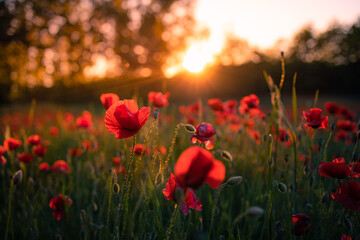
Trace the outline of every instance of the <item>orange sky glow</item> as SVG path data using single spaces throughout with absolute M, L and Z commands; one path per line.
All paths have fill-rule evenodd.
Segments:
M 210 29 L 209 37 L 200 41 L 194 41 L 182 55 L 182 61 L 177 65 L 171 66 L 165 70 L 165 75 L 170 77 L 179 72 L 185 70 L 196 73 L 201 71 L 204 67 L 213 62 L 214 56 L 220 53 L 223 47 L 226 34 L 231 33 L 238 37 L 246 40 L 252 46 L 262 49 L 269 49 L 275 46 L 281 39 L 283 47 L 287 46 L 294 34 L 307 24 L 311 24 L 316 31 L 323 31 L 330 25 L 336 22 L 342 24 L 353 24 L 360 16 L 360 0 L 318 0 L 314 1 L 308 0 L 297 1 L 281 0 L 274 0 L 270 1 L 266 0 L 245 1 L 241 0 L 198 0 L 196 4 L 195 13 L 194 17 L 198 25 Z

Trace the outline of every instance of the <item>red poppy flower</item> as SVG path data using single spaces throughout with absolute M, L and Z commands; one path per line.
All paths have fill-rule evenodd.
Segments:
M 71 123 L 74 119 L 74 118 L 73 114 L 72 114 L 68 112 L 64 114 L 64 121 L 67 123 Z
M 327 102 L 326 104 L 325 102 L 325 107 L 328 113 L 331 114 L 336 114 L 339 110 L 339 106 L 335 103 L 331 102 Z
M 289 134 L 284 129 L 280 128 L 279 127 L 278 134 L 278 141 L 285 143 L 286 146 L 289 147 L 291 146 L 291 142 L 289 136 Z
M 146 122 L 150 115 L 150 107 L 144 107 L 139 110 L 137 105 L 134 100 L 125 100 L 123 101 L 119 101 L 115 103 L 106 111 L 105 118 L 105 125 L 107 130 L 111 133 L 115 134 L 117 139 L 127 138 L 132 136 L 139 132 L 141 128 Z
M 339 142 L 337 141 L 342 141 L 346 143 L 347 145 L 351 145 L 353 143 L 354 137 L 354 133 L 352 132 L 350 132 L 340 129 L 337 133 L 334 139 L 334 141 Z
M 195 194 L 193 190 L 189 188 L 185 188 L 185 189 L 180 186 L 177 179 L 175 175 L 171 173 L 165 189 L 163 189 L 163 193 L 166 199 L 169 200 L 176 202 L 179 206 L 182 213 L 186 215 L 189 213 L 189 208 L 199 211 L 202 211 L 202 205 L 200 201 Z
M 225 178 L 225 167 L 222 162 L 217 160 L 213 157 L 212 153 L 208 151 L 197 146 L 193 146 L 184 151 L 180 156 L 175 164 L 174 171 L 180 186 L 184 188 L 190 187 L 195 189 L 201 186 L 205 182 L 209 184 L 213 188 L 217 188 Z
M 57 160 L 53 165 L 51 168 L 52 171 L 58 173 L 64 173 L 68 174 L 69 172 L 69 167 L 67 162 L 63 160 Z
M 222 102 L 219 98 L 215 98 L 213 99 L 209 99 L 207 102 L 211 109 L 215 112 L 223 112 L 224 110 L 224 106 Z
M 346 209 L 355 210 L 360 212 L 360 183 L 357 182 L 350 179 L 348 183 L 343 183 L 341 182 L 337 190 L 337 193 L 332 192 L 331 195 L 333 199 L 341 203 Z
M 346 120 L 354 120 L 355 118 L 355 114 L 346 108 L 344 107 L 339 107 L 339 109 L 338 114 L 343 116 Z
M 82 151 L 81 149 L 77 148 L 70 148 L 69 150 L 69 154 L 72 156 L 77 156 L 77 157 L 81 156 L 83 152 Z
M 0 156 L 0 165 L 5 165 L 7 161 L 5 157 L 4 156 Z
M 84 152 L 89 151 L 87 152 L 92 152 L 98 149 L 98 144 L 95 140 L 94 142 L 87 140 L 82 141 L 79 145 L 80 147 L 83 151 Z
M 48 163 L 44 162 L 42 162 L 39 166 L 39 170 L 42 171 L 49 171 L 50 169 L 50 167 Z
M 112 160 L 114 166 L 119 166 L 121 162 L 121 158 L 119 157 L 113 157 Z
M 113 103 L 114 103 L 120 100 L 118 95 L 117 95 L 113 93 L 105 93 L 100 96 L 100 100 L 102 103 L 105 109 L 107 109 L 111 107 Z
M 46 152 L 46 148 L 44 146 L 40 145 L 36 145 L 35 147 L 34 145 L 32 150 L 34 155 L 40 156 L 40 157 L 44 156 Z
M 303 111 L 303 114 L 307 122 L 305 125 L 306 126 L 316 129 L 322 129 L 320 128 L 327 129 L 328 129 L 328 117 L 321 117 L 321 114 L 322 110 L 318 108 L 312 108 L 311 110 L 310 108 L 310 113 Z
M 19 157 L 17 157 L 19 161 L 24 163 L 28 163 L 32 162 L 33 158 L 29 153 L 23 153 L 19 155 L 17 156 Z
M 17 149 L 18 147 L 22 145 L 22 142 L 21 141 L 14 138 L 7 138 L 9 139 L 5 139 L 3 145 L 5 149 L 9 151 L 13 151 Z
M 27 138 L 27 143 L 30 145 L 36 145 L 40 144 L 40 142 L 41 140 L 39 135 L 32 135 Z
M 144 148 L 144 145 L 142 144 L 136 144 L 134 147 L 134 153 L 137 155 L 149 154 L 150 152 L 151 151 L 147 148 Z M 131 149 L 132 151 L 132 148 Z
M 58 127 L 54 126 L 50 128 L 50 134 L 55 137 L 59 135 L 59 131 Z
M 216 131 L 210 123 L 201 123 L 200 125 L 196 126 L 196 132 L 191 138 L 191 142 L 194 143 L 198 142 L 201 143 L 205 143 L 205 147 L 209 150 L 213 148 L 213 143 L 211 139 L 212 136 L 216 134 Z
M 126 171 L 124 167 L 123 166 L 119 166 L 115 168 L 115 170 L 116 174 L 122 173 L 120 174 L 124 175 L 126 174 Z
M 253 94 L 251 94 L 248 96 L 243 97 L 240 101 L 239 112 L 244 115 L 248 113 L 250 110 L 251 109 L 258 109 L 258 106 L 260 102 L 257 96 Z
M 355 131 L 356 129 L 356 123 L 352 122 L 348 120 L 338 120 L 336 124 L 337 129 L 339 129 L 347 131 Z
M 349 167 L 345 164 L 345 159 L 343 158 L 336 158 L 331 162 L 321 162 L 317 170 L 320 176 L 326 177 L 329 178 L 335 178 L 342 179 L 347 177 L 351 175 L 353 173 L 352 172 Z
M 224 105 L 224 111 L 229 114 L 236 114 L 236 110 L 237 102 L 236 100 L 229 100 L 225 102 Z
M 341 240 L 352 240 L 352 238 L 351 237 L 344 234 L 341 236 Z
M 89 128 L 92 124 L 92 117 L 91 113 L 87 111 L 83 111 L 82 115 L 78 117 L 77 116 L 76 123 L 78 128 Z
M 61 194 L 58 195 L 50 200 L 49 207 L 54 210 L 53 212 L 53 216 L 56 220 L 60 220 L 64 219 L 65 209 L 65 205 L 69 206 L 72 204 L 72 200 L 67 196 L 62 197 L 64 196 Z
M 296 214 L 292 215 L 292 220 L 294 227 L 294 233 L 296 236 L 300 236 L 308 232 L 310 228 L 310 218 L 308 215 L 304 214 Z
M 355 164 L 352 162 L 349 164 L 350 170 L 351 168 L 354 173 L 352 177 L 356 177 L 356 176 L 355 172 L 356 173 L 360 174 L 360 162 L 359 159 L 356 163 L 355 161 Z
M 157 108 L 168 106 L 168 99 L 170 95 L 170 94 L 168 91 L 167 93 L 163 94 L 160 92 L 149 92 L 148 95 L 148 99 L 152 104 L 155 107 L 159 107 Z
M 163 146 L 161 145 L 155 148 L 155 151 L 159 152 L 162 156 L 165 156 L 167 153 L 167 149 Z

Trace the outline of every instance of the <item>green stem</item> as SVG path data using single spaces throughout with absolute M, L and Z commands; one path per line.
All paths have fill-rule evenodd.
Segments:
M 169 225 L 166 231 L 166 235 L 165 240 L 169 240 L 171 235 L 171 233 L 173 226 L 178 214 L 179 210 L 178 204 L 175 204 L 174 213 L 173 211 L 172 217 L 170 221 Z
M 217 203 L 219 199 L 220 194 L 222 189 L 226 184 L 223 184 L 219 186 L 216 192 L 215 199 L 213 203 L 211 215 L 210 225 L 209 232 L 209 239 L 211 239 L 211 233 L 213 225 L 215 212 L 216 211 Z
M 13 197 L 14 193 L 15 187 L 12 181 L 11 182 L 9 194 L 8 212 L 8 215 L 6 225 L 5 238 L 3 239 L 8 239 L 9 228 L 11 216 L 12 202 Z
M 112 193 L 112 179 L 113 177 L 111 172 L 111 175 L 109 179 L 109 187 L 108 204 L 107 218 L 106 227 L 106 238 L 109 239 L 110 239 L 109 234 L 110 216 L 111 201 Z

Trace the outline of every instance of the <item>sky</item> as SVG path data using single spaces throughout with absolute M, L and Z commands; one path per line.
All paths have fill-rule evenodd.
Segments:
M 315 30 L 319 31 L 324 30 L 332 23 L 336 21 L 341 24 L 350 24 L 355 22 L 360 16 L 360 0 L 260 0 L 197 0 L 195 12 L 195 18 L 197 22 L 208 27 L 215 34 L 224 34 L 227 30 L 236 34 L 236 35 L 249 41 L 250 44 L 262 48 L 270 48 L 278 39 L 290 39 L 298 31 L 307 24 L 311 23 Z

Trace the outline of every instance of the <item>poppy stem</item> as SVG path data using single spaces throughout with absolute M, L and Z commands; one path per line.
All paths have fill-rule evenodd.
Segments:
M 168 155 L 167 156 L 163 165 L 163 167 L 162 171 L 166 169 L 168 163 L 173 153 L 176 140 L 179 130 L 180 126 L 184 125 L 182 123 L 178 123 L 180 124 L 177 124 L 174 130 L 174 135 L 172 139 L 171 144 Z
M 108 204 L 107 218 L 106 225 L 106 238 L 109 239 L 110 239 L 109 234 L 110 217 L 111 200 L 113 188 L 112 185 L 113 173 L 114 175 L 115 170 L 112 170 L 110 177 L 108 181 L 109 181 L 109 187 Z
M 15 187 L 13 181 L 11 181 L 10 186 L 9 196 L 8 211 L 8 215 L 6 225 L 5 238 L 3 239 L 8 239 L 9 227 L 11 217 L 12 201 L 14 193 Z
M 268 165 L 268 188 L 269 186 L 268 193 L 268 232 L 269 236 L 268 239 L 272 239 L 272 221 L 271 223 L 272 217 L 272 180 L 271 182 L 272 174 L 271 168 L 272 160 L 272 152 L 274 139 L 273 136 L 269 135 L 269 142 L 270 140 L 269 146 Z
M 321 151 L 321 155 L 320 159 L 323 161 L 326 161 L 327 160 L 327 156 L 326 152 L 327 152 L 328 145 L 332 136 L 333 132 L 331 129 L 325 145 L 322 152 Z
M 217 203 L 219 199 L 220 194 L 222 189 L 226 184 L 225 182 L 225 184 L 221 184 L 218 188 L 215 195 L 215 199 L 212 205 L 212 209 L 211 216 L 209 232 L 209 239 L 211 239 L 211 233 L 214 220 L 215 210 L 216 212 Z
M 174 212 L 173 213 L 168 227 L 166 231 L 166 235 L 165 240 L 169 240 L 171 235 L 171 233 L 175 220 L 177 217 L 179 210 L 178 204 L 175 204 Z
M 136 143 L 136 135 L 134 135 L 133 138 L 132 150 L 130 156 L 126 171 L 125 179 L 123 187 L 122 197 L 121 200 L 122 200 L 119 204 L 119 206 L 116 218 L 116 222 L 115 226 L 118 226 L 120 216 L 120 212 L 122 212 L 122 211 L 125 206 L 125 211 L 123 215 L 125 220 L 126 218 L 128 201 L 130 189 L 129 178 L 132 173 L 132 168 L 134 156 L 134 151 Z M 123 226 L 121 234 L 123 236 L 126 226 L 126 220 L 123 222 Z
M 352 172 L 356 164 L 357 158 L 356 160 L 354 156 L 358 145 L 359 140 L 358 137 L 359 136 L 357 136 L 355 145 L 353 150 L 352 153 L 350 162 L 353 161 L 353 165 L 351 169 Z

